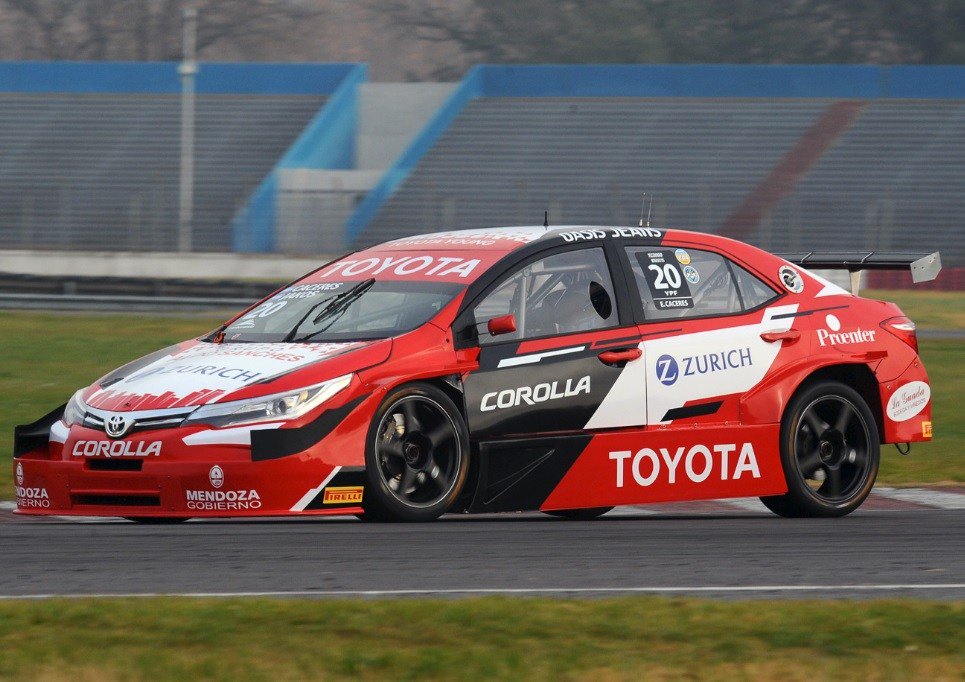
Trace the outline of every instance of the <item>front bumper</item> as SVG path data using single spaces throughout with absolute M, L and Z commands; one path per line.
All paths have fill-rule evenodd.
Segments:
M 263 461 L 252 461 L 250 444 L 205 444 L 204 439 L 190 436 L 211 432 L 184 428 L 140 432 L 123 439 L 111 440 L 103 433 L 81 426 L 67 427 L 61 422 L 53 424 L 48 445 L 21 453 L 13 462 L 16 491 L 17 513 L 36 515 L 75 515 L 141 517 L 218 517 L 353 514 L 362 512 L 364 469 L 330 461 L 323 443 L 304 453 Z

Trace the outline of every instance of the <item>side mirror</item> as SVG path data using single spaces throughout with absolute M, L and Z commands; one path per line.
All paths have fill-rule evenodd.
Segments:
M 493 318 L 488 321 L 487 326 L 488 333 L 492 336 L 496 336 L 504 334 L 516 332 L 517 328 L 515 316 L 512 314 L 505 315 Z

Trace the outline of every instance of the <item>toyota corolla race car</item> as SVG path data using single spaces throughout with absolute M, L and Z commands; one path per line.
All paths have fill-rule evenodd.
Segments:
M 430 520 L 446 512 L 538 511 L 587 519 L 617 505 L 757 495 L 780 516 L 842 516 L 860 506 L 874 484 L 882 443 L 905 444 L 932 438 L 930 386 L 919 356 L 914 324 L 892 303 L 863 299 L 803 268 L 911 268 L 916 280 L 933 278 L 941 267 L 937 254 L 786 254 L 783 258 L 719 236 L 644 227 L 519 227 L 431 234 L 393 241 L 332 261 L 280 290 L 213 331 L 131 362 L 75 393 L 65 405 L 15 432 L 15 477 L 19 513 L 123 516 L 140 520 L 177 520 L 191 517 L 352 514 L 376 520 Z

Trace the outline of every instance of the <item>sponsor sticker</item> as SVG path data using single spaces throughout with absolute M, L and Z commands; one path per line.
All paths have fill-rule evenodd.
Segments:
M 21 485 L 17 485 L 15 489 L 16 504 L 20 508 L 50 508 L 50 503 L 49 496 L 45 488 L 41 487 L 25 487 Z
M 352 278 L 361 276 L 370 277 L 386 274 L 391 274 L 398 277 L 408 277 L 417 275 L 421 278 L 454 278 L 458 281 L 467 279 L 482 262 L 478 259 L 470 259 L 452 256 L 408 255 L 386 255 L 357 259 L 343 259 L 333 264 L 318 276 L 322 279 L 335 276 Z
M 789 266 L 782 266 L 779 270 L 779 278 L 787 290 L 793 293 L 801 293 L 804 288 L 804 281 L 800 274 L 793 268 Z
M 666 386 L 674 385 L 680 377 L 698 376 L 750 366 L 754 365 L 751 349 L 747 347 L 711 353 L 681 357 L 679 363 L 673 355 L 663 354 L 657 359 L 655 367 L 657 379 Z
M 487 228 L 489 229 L 448 231 L 402 238 L 391 242 L 392 245 L 419 246 L 489 246 L 502 243 L 528 243 L 542 237 L 545 233 L 545 229 L 521 228 Z
M 225 482 L 225 475 L 223 470 L 218 464 L 209 469 L 208 480 L 214 490 L 185 490 L 186 504 L 187 509 L 201 511 L 234 511 L 257 510 L 263 506 L 259 492 L 255 489 L 221 490 Z
M 73 446 L 72 455 L 76 457 L 102 457 L 106 458 L 127 457 L 141 457 L 160 456 L 162 447 L 162 441 L 135 441 L 79 440 Z
M 218 489 L 222 487 L 225 479 L 223 470 L 220 466 L 216 465 L 209 470 L 209 481 L 212 487 Z
M 209 511 L 233 511 L 256 510 L 262 507 L 261 497 L 257 490 L 251 489 L 241 489 L 239 490 L 185 490 L 186 506 L 188 510 Z
M 333 487 L 327 487 L 324 492 L 323 500 L 323 504 L 338 504 L 361 503 L 363 496 L 363 486 L 335 486 Z
M 22 464 L 18 462 L 16 466 L 16 482 L 18 486 L 22 486 L 24 482 L 24 476 Z
M 599 239 L 604 239 L 608 237 L 617 238 L 635 238 L 658 239 L 662 238 L 662 232 L 657 229 L 646 227 L 628 227 L 624 228 L 592 229 L 560 233 L 560 237 L 566 242 L 569 243 Z
M 690 284 L 696 284 L 700 282 L 700 277 L 698 271 L 692 266 L 686 265 L 683 270 L 684 275 L 687 280 Z
M 932 421 L 922 421 L 922 433 L 923 437 L 928 438 L 933 438 Z
M 644 274 L 655 306 L 659 310 L 665 310 L 689 308 L 693 307 L 693 299 L 686 279 L 676 258 L 671 257 L 672 252 L 668 249 L 654 249 L 639 251 L 635 255 Z
M 869 343 L 875 341 L 876 331 L 859 329 L 841 332 L 842 324 L 838 317 L 832 314 L 828 314 L 825 319 L 825 323 L 828 329 L 818 329 L 817 332 L 818 339 L 821 346 L 834 345 L 847 345 L 859 343 Z
M 630 451 L 611 451 L 608 458 L 615 462 L 615 486 L 622 489 L 631 481 L 639 487 L 648 487 L 658 482 L 671 485 L 686 479 L 694 483 L 702 483 L 710 479 L 723 481 L 738 480 L 746 475 L 760 479 L 761 474 L 752 443 L 746 442 L 742 444 L 732 443 L 727 444 L 680 446 L 673 450 L 666 448 L 643 448 L 634 453 Z
M 919 414 L 926 406 L 930 398 L 930 388 L 927 383 L 920 381 L 913 381 L 897 389 L 888 400 L 887 409 L 887 416 L 894 421 L 899 422 L 908 420 Z
M 578 395 L 591 392 L 591 379 L 588 375 L 578 379 L 569 379 L 538 384 L 534 386 L 525 386 L 486 393 L 481 400 L 480 411 L 484 412 L 540 403 Z
M 691 262 L 691 258 L 688 252 L 685 249 L 679 248 L 675 250 L 674 254 L 678 262 L 683 265 L 689 265 Z

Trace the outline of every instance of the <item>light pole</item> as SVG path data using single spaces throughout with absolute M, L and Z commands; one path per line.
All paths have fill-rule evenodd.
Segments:
M 183 11 L 183 58 L 178 70 L 182 84 L 180 142 L 180 174 L 178 248 L 179 252 L 189 252 L 192 248 L 193 191 L 194 176 L 195 76 L 198 69 L 195 57 L 197 18 L 197 8 L 189 7 Z

